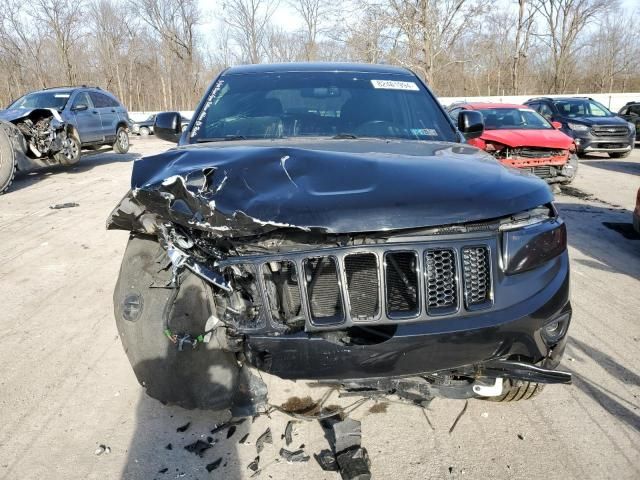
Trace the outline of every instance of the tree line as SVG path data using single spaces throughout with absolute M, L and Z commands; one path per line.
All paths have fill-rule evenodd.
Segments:
M 234 64 L 295 61 L 344 61 L 397 64 L 414 70 L 439 96 L 473 96 L 560 93 L 640 91 L 640 38 L 637 34 L 640 13 L 610 0 L 347 0 L 335 3 L 324 0 L 220 0 L 212 6 L 197 0 L 77 0 L 68 3 L 57 0 L 0 0 L 0 102 L 3 106 L 27 91 L 60 85 L 91 84 L 110 90 L 131 110 L 193 110 L 205 87 L 219 71 Z M 294 29 L 282 18 L 296 20 Z

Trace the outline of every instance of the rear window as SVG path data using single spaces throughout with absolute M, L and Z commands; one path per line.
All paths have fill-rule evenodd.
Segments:
M 327 137 L 342 136 L 396 138 L 416 140 L 458 141 L 457 134 L 433 98 L 414 76 L 345 72 L 287 72 L 266 74 L 223 75 L 208 93 L 203 108 L 197 115 L 190 136 L 193 141 L 212 141 L 231 138 L 238 139 L 301 137 Z

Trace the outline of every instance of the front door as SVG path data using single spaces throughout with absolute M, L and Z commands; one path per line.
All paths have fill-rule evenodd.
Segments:
M 82 144 L 94 142 L 102 140 L 102 124 L 99 111 L 94 106 L 86 92 L 80 92 L 75 97 L 71 109 L 72 114 L 75 118 L 75 126 L 80 136 L 80 140 Z M 84 104 L 87 108 L 81 108 Z

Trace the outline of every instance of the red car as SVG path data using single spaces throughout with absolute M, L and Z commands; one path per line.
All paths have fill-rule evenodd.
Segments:
M 554 125 L 532 109 L 523 105 L 491 103 L 459 103 L 451 106 L 448 110 L 451 117 L 456 121 L 460 112 L 464 110 L 473 110 L 480 111 L 484 118 L 484 132 L 479 138 L 471 139 L 468 143 L 484 150 L 496 157 L 503 164 L 530 172 L 550 183 L 571 183 L 577 171 L 578 162 L 573 139 L 560 131 L 560 125 Z

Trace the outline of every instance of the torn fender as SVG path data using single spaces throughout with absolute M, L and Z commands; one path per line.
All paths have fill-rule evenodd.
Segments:
M 109 217 L 107 227 L 135 231 L 146 231 L 140 220 L 152 216 L 187 227 L 230 238 L 260 235 L 283 227 L 337 234 L 382 231 L 447 225 L 492 219 L 520 212 L 550 202 L 553 197 L 548 187 L 538 179 L 504 167 L 489 155 L 473 147 L 442 142 L 364 139 L 352 140 L 320 139 L 279 139 L 277 144 L 272 141 L 232 141 L 182 147 L 136 161 L 133 169 L 131 191 Z

